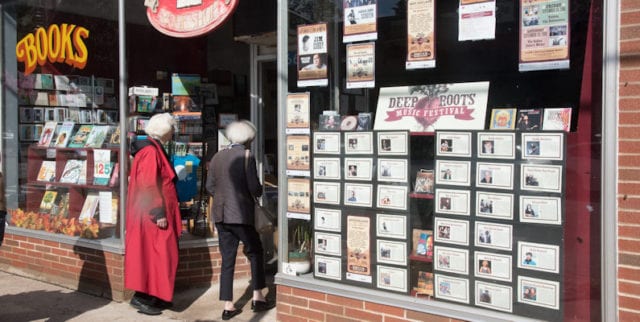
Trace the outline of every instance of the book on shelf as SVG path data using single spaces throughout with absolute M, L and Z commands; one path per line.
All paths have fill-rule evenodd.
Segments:
M 516 125 L 516 130 L 523 131 L 527 131 L 542 130 L 542 109 L 535 108 L 533 109 L 518 109 L 518 117 Z
M 119 164 L 120 163 L 116 162 L 113 167 L 111 177 L 109 181 L 109 186 L 112 187 L 117 186 L 119 182 Z
M 58 192 L 56 191 L 50 190 L 46 190 L 43 195 L 39 208 L 39 213 L 50 214 L 54 206 Z
M 55 181 L 56 169 L 56 161 L 47 160 L 43 160 L 37 176 L 37 181 L 47 182 L 51 182 Z
M 102 147 L 110 128 L 110 126 L 106 125 L 94 125 L 86 140 L 85 147 L 98 148 Z
M 54 82 L 53 75 L 51 74 L 36 74 L 35 86 L 33 86 L 37 89 L 43 89 L 50 90 L 54 89 Z
M 99 222 L 109 224 L 115 224 L 117 220 L 117 198 L 114 198 L 112 191 L 101 191 L 98 193 L 99 197 L 99 204 L 98 208 L 99 212 Z
M 52 208 L 50 212 L 51 216 L 60 216 L 64 218 L 67 218 L 69 214 L 69 192 L 59 192 Z
M 87 142 L 89 134 L 90 134 L 93 127 L 93 125 L 92 125 L 84 124 L 86 125 L 81 125 L 73 136 L 68 145 L 69 147 L 74 148 L 80 148 L 84 147 Z
M 79 221 L 84 222 L 89 222 L 93 219 L 96 214 L 96 211 L 99 204 L 99 197 L 98 193 L 94 192 L 89 192 L 86 197 L 78 219 Z
M 413 246 L 412 255 L 417 257 L 422 258 L 429 260 L 433 260 L 433 234 L 432 230 L 413 229 Z
M 516 114 L 517 108 L 492 108 L 491 113 L 490 130 L 512 130 L 515 128 L 516 118 Z
M 69 159 L 66 163 L 63 171 L 60 177 L 60 183 L 66 183 L 83 184 L 80 177 L 85 177 L 86 179 L 86 160 L 73 159 Z M 83 176 L 82 172 L 85 172 Z
M 543 119 L 542 130 L 547 131 L 562 131 L 569 132 L 571 127 L 571 119 L 572 109 L 569 107 L 565 108 L 545 108 L 543 113 Z
M 57 122 L 53 121 L 49 121 L 51 122 L 46 122 L 43 128 L 42 133 L 40 137 L 38 142 L 38 146 L 44 147 L 48 147 L 53 139 L 56 131 L 57 126 Z
M 53 142 L 53 146 L 56 147 L 66 147 L 72 135 L 73 130 L 75 125 L 75 122 L 74 122 L 68 121 L 70 122 L 64 122 L 60 125 L 58 127 L 57 131 L 57 135 L 54 141 Z
M 414 187 L 414 193 L 434 193 L 434 170 L 419 169 L 416 175 L 416 179 Z
M 121 141 L 121 134 L 120 125 L 115 125 L 117 126 L 113 126 L 111 131 L 110 132 L 108 144 L 110 146 L 116 147 L 114 146 L 119 146 Z
M 433 296 L 434 292 L 433 291 L 433 282 L 434 278 L 433 273 L 429 272 L 422 271 L 418 271 L 417 282 L 413 289 L 417 297 L 424 296 Z
M 93 185 L 106 185 L 109 183 L 114 164 L 111 160 L 111 151 L 104 149 L 94 149 L 93 153 L 94 157 L 94 162 Z

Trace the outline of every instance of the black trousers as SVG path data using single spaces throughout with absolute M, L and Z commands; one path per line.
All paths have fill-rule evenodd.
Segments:
M 216 223 L 216 227 L 218 232 L 220 249 L 222 258 L 220 281 L 220 294 L 219 299 L 223 301 L 233 301 L 233 283 L 237 250 L 241 240 L 244 247 L 244 253 L 250 261 L 252 279 L 251 282 L 253 290 L 260 290 L 266 287 L 264 267 L 263 248 L 259 235 L 253 226 L 247 225 Z
M 0 245 L 2 245 L 4 237 L 6 221 L 6 217 L 7 213 L 6 211 L 0 211 Z

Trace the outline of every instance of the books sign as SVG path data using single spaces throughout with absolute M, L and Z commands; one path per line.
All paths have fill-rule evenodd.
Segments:
M 229 18 L 234 11 L 238 4 L 238 0 L 204 0 L 192 1 L 181 0 L 171 1 L 145 0 L 145 6 L 147 6 L 147 16 L 151 24 L 159 31 L 164 34 L 172 37 L 185 38 L 199 36 L 207 33 L 217 28 Z

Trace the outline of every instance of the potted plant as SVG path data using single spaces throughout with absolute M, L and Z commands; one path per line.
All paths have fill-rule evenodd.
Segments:
M 311 249 L 311 231 L 310 222 L 306 221 L 299 221 L 296 225 L 292 225 L 290 237 L 288 258 L 289 264 L 292 268 L 295 268 L 295 272 L 298 274 L 308 273 L 311 269 L 310 251 Z

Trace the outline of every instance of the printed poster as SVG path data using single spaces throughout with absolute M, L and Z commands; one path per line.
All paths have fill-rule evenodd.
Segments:
M 370 43 L 352 44 L 348 44 L 346 49 L 347 57 L 347 64 L 346 69 L 347 73 L 346 86 L 347 89 L 360 88 L 371 88 L 375 87 L 375 42 L 368 42 Z
M 286 130 L 287 134 L 292 134 L 296 133 L 300 134 L 305 133 L 309 133 L 310 121 L 310 95 L 309 91 L 304 93 L 291 93 L 287 95 L 287 128 Z
M 324 24 L 302 25 L 298 26 L 298 87 L 317 86 L 328 86 L 327 49 L 327 25 L 323 23 Z
M 347 43 L 368 40 L 377 40 L 377 8 L 375 0 L 344 0 L 344 22 L 343 43 Z
M 347 216 L 347 279 L 363 282 L 372 283 L 371 264 L 370 233 L 370 218 L 359 216 Z
M 381 88 L 379 96 L 374 127 L 375 130 L 408 130 L 412 132 L 432 132 L 436 130 L 453 129 L 484 129 L 489 86 L 489 82 L 471 82 L 467 83 L 438 84 Z
M 487 0 L 460 0 L 459 13 L 458 41 L 493 39 L 495 38 L 496 18 L 496 0 L 485 1 Z
M 306 178 L 288 178 L 287 214 L 288 218 L 296 218 L 310 220 L 310 181 Z M 305 214 L 302 216 L 296 216 L 290 213 Z
M 406 69 L 434 68 L 436 63 L 435 56 L 435 22 L 434 17 L 435 7 L 434 0 L 407 0 L 407 34 L 408 48 L 406 64 Z
M 552 69 L 570 69 L 569 54 L 570 36 L 569 7 L 569 0 L 520 0 L 520 54 L 519 71 L 528 71 Z
M 287 153 L 287 175 L 296 176 L 310 176 L 310 137 L 307 135 L 290 135 L 286 137 Z

